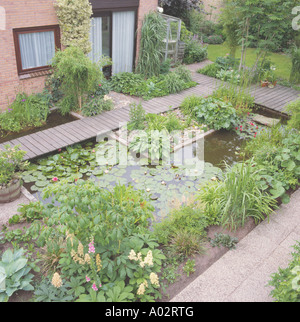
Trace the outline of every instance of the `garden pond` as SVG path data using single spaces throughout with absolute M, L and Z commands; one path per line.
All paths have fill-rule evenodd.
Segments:
M 218 131 L 206 137 L 204 142 L 195 142 L 185 146 L 171 155 L 171 162 L 157 165 L 142 165 L 144 161 L 141 157 L 137 159 L 135 154 L 128 153 L 127 165 L 123 165 L 115 159 L 114 147 L 116 142 L 108 141 L 103 141 L 99 143 L 89 142 L 85 144 L 73 146 L 48 157 L 40 159 L 30 165 L 29 169 L 23 174 L 24 185 L 36 198 L 44 203 L 48 203 L 52 200 L 42 198 L 42 190 L 49 185 L 64 180 L 75 183 L 79 179 L 95 179 L 101 187 L 111 190 L 116 184 L 132 185 L 136 189 L 144 191 L 155 207 L 155 220 L 160 221 L 168 214 L 170 207 L 178 206 L 191 198 L 198 189 L 200 184 L 208 180 L 214 180 L 222 173 L 223 161 L 232 164 L 239 160 L 238 152 L 244 139 L 233 132 Z M 187 166 L 186 160 L 197 161 L 197 165 Z M 202 154 L 203 145 L 204 147 L 204 161 Z

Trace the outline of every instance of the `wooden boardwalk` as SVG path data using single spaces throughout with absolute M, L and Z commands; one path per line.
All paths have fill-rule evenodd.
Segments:
M 105 112 L 97 116 L 82 119 L 74 121 L 16 139 L 0 144 L 0 148 L 9 143 L 12 146 L 21 145 L 20 149 L 27 151 L 26 160 L 37 158 L 57 151 L 58 150 L 74 144 L 79 143 L 96 138 L 99 133 L 116 130 L 125 122 L 129 122 L 129 115 L 130 105 L 110 111 Z M 193 78 L 199 85 L 178 93 L 163 97 L 153 99 L 149 101 L 141 101 L 146 113 L 161 113 L 173 109 L 178 108 L 185 97 L 190 95 L 207 96 L 212 94 L 221 82 L 214 78 L 199 74 L 193 72 Z M 250 92 L 255 98 L 255 103 L 279 112 L 284 112 L 284 108 L 287 103 L 296 100 L 299 96 L 299 92 L 290 88 L 277 85 L 274 89 L 254 86 L 250 88 Z

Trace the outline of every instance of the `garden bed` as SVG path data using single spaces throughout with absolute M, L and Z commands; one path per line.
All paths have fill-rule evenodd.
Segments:
M 70 114 L 64 115 L 64 116 L 60 114 L 58 110 L 54 110 L 50 112 L 50 113 L 45 124 L 39 127 L 36 127 L 26 128 L 21 131 L 17 133 L 1 133 L 0 140 L 0 144 L 3 143 L 31 134 L 44 130 L 55 127 L 56 126 L 68 123 L 77 120 L 78 118 Z

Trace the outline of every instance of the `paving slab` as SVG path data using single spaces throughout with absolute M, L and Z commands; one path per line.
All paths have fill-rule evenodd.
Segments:
M 280 267 L 283 268 L 287 267 L 292 257 L 293 247 L 300 238 L 300 189 L 292 195 L 290 203 L 286 205 L 282 205 L 275 213 L 271 215 L 269 222 L 267 220 L 261 223 L 239 242 L 235 250 L 229 251 L 197 278 L 181 292 L 171 299 L 171 302 L 272 302 L 273 298 L 270 295 L 271 288 L 268 284 L 271 278 L 271 274 L 276 273 Z

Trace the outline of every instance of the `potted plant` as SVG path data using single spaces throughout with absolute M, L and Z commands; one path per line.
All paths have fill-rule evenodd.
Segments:
M 11 147 L 10 145 L 5 145 L 5 149 L 0 149 L 0 203 L 4 203 L 11 202 L 15 200 L 20 197 L 21 192 L 22 182 L 18 174 L 27 167 L 28 163 L 23 161 L 23 159 L 26 153 L 25 151 L 19 150 L 20 146 Z
M 264 87 L 268 86 L 269 88 L 273 88 L 277 83 L 276 76 L 274 72 L 275 69 L 273 68 L 269 70 L 266 70 L 261 81 L 261 86 Z

